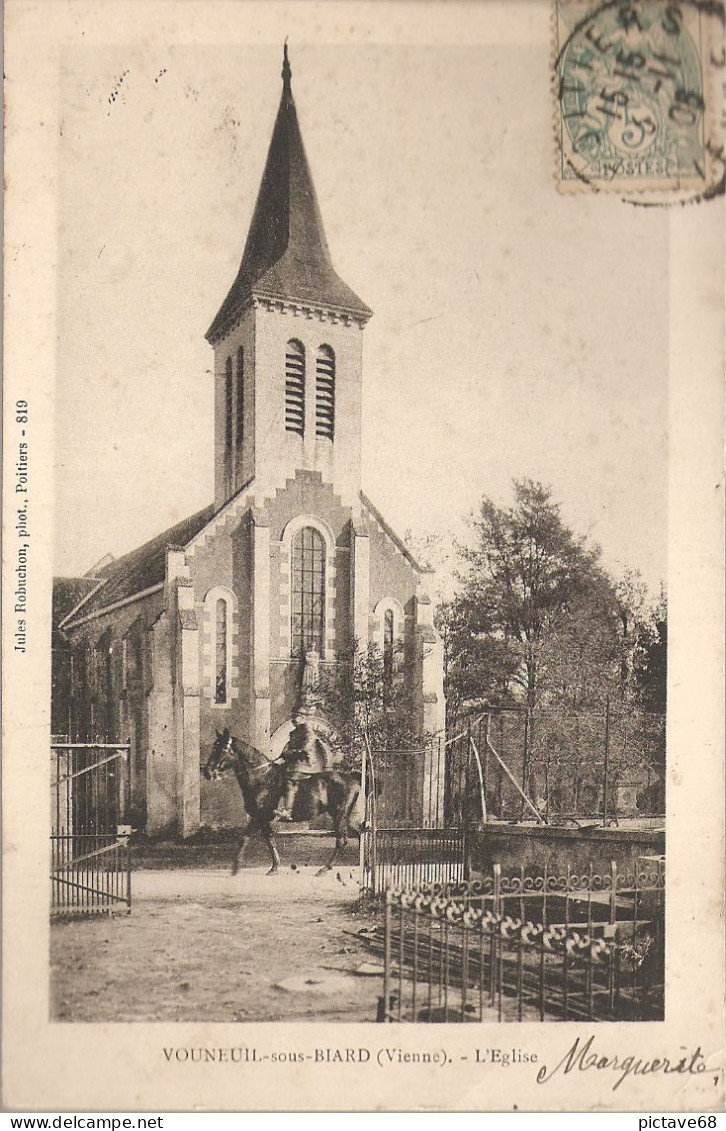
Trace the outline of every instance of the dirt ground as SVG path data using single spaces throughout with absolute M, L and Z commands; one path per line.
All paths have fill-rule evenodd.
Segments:
M 133 909 L 130 915 L 54 923 L 51 933 L 51 1015 L 53 1020 L 88 1022 L 178 1021 L 193 1022 L 266 1021 L 375 1021 L 378 998 L 382 991 L 382 966 L 357 932 L 375 921 L 372 913 L 359 907 L 358 871 L 348 865 L 318 878 L 315 865 L 284 866 L 276 876 L 268 876 L 264 865 L 253 865 L 234 877 L 220 869 L 137 871 L 132 876 Z

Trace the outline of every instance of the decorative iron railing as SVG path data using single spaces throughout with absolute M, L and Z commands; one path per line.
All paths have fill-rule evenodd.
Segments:
M 389 890 L 386 895 L 384 934 L 384 984 L 379 1019 L 389 1021 L 488 1021 L 564 1019 L 575 1020 L 662 1020 L 664 1004 L 664 926 L 665 870 L 660 860 L 620 873 L 613 863 L 609 873 L 526 876 L 502 876 L 496 867 L 491 877 L 469 883 L 436 885 L 420 890 Z

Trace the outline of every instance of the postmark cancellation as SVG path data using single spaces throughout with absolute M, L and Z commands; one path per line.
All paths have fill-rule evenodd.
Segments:
M 604 4 L 585 0 L 554 0 L 553 75 L 558 186 L 562 192 L 602 191 L 653 196 L 656 203 L 707 199 L 724 192 L 723 141 L 719 111 L 724 74 L 723 5 L 706 0 L 610 0 Z

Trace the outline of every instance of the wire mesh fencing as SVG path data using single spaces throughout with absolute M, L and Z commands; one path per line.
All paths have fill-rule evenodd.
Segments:
M 537 813 L 546 823 L 562 819 L 595 818 L 606 824 L 629 818 L 660 816 L 664 813 L 665 716 L 613 706 L 608 699 L 601 710 L 576 712 L 557 709 L 500 708 L 487 710 L 463 728 L 469 741 L 473 741 L 481 756 L 485 788 L 486 818 L 505 820 L 531 819 Z M 476 804 L 476 790 L 470 792 Z

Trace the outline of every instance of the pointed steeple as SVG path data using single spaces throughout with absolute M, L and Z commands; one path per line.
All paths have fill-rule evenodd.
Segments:
M 302 140 L 291 88 L 291 70 L 285 43 L 282 70 L 283 90 L 259 192 L 238 274 L 206 336 L 211 343 L 219 339 L 253 296 L 321 305 L 369 319 L 372 311 L 339 277 L 333 267 L 313 183 Z

